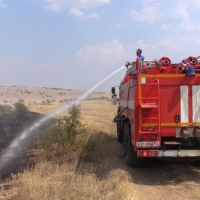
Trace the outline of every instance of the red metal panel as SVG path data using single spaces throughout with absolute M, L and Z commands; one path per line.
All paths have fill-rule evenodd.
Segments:
M 160 98 L 161 116 L 161 123 L 175 123 L 174 118 L 175 115 L 179 115 L 179 117 L 181 113 L 180 110 L 180 86 L 178 85 L 174 86 L 161 86 L 160 88 L 161 100 Z

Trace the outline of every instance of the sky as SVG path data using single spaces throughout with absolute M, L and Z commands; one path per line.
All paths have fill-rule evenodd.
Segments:
M 173 63 L 178 62 L 189 56 L 200 56 L 200 23 L 199 19 L 200 9 L 200 0 L 195 0 L 191 1 L 185 0 L 124 0 L 23 0 L 0 0 L 0 86 L 53 87 L 70 89 L 87 90 L 121 67 L 128 61 L 135 61 L 137 48 L 141 48 L 146 60 L 160 59 L 163 55 L 169 57 Z M 117 86 L 124 77 L 126 69 L 124 68 L 99 87 L 99 91 L 110 91 L 111 86 Z

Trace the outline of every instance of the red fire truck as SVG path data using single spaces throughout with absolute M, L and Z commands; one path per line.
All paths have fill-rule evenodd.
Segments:
M 196 161 L 200 159 L 200 61 L 195 57 L 191 56 L 174 65 L 168 57 L 163 57 L 159 60 L 147 61 L 140 61 L 138 58 L 127 70 L 124 78 L 121 82 L 119 88 L 119 104 L 117 114 L 114 119 L 117 124 L 117 137 L 119 142 L 123 144 L 125 155 L 127 165 L 131 167 L 139 167 L 143 165 L 145 157 L 167 158 L 174 157 L 185 159 L 190 158 Z M 112 87 L 113 98 L 116 98 L 115 87 Z

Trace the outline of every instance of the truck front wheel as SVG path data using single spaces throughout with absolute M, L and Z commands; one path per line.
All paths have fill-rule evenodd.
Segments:
M 142 167 L 144 162 L 143 158 L 137 157 L 136 152 L 135 153 L 134 148 L 131 142 L 131 135 L 130 126 L 129 122 L 126 122 L 124 125 L 124 130 L 123 128 L 124 136 L 124 146 L 123 144 L 125 152 L 126 162 L 129 167 Z
M 119 121 L 117 123 L 117 139 L 119 143 L 123 143 L 123 139 L 122 128 L 121 129 L 122 125 L 122 123 L 123 122 Z

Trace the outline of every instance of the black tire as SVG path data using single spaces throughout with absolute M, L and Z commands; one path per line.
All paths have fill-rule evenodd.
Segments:
M 123 143 L 123 137 L 122 126 L 122 122 L 120 121 L 118 122 L 117 123 L 117 139 L 119 143 Z
M 142 167 L 144 163 L 144 159 L 139 157 L 137 157 L 136 152 L 135 153 L 134 148 L 131 142 L 131 137 L 130 126 L 129 122 L 126 122 L 124 125 L 124 146 L 123 144 L 125 152 L 126 164 L 130 167 Z
M 125 137 L 126 129 L 125 131 L 126 127 L 126 123 L 127 125 L 126 121 L 123 125 L 123 147 L 124 153 L 124 157 L 126 157 L 126 148 Z

